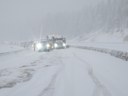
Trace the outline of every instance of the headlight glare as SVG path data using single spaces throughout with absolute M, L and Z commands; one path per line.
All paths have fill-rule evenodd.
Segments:
M 63 46 L 66 47 L 66 44 L 64 43 L 63 42 Z
M 56 49 L 58 46 L 58 44 L 55 43 L 54 46 Z
M 46 48 L 50 48 L 50 44 L 45 45 L 48 47 Z
M 41 43 L 37 43 L 36 46 L 36 47 L 39 51 L 42 47 L 42 44 Z

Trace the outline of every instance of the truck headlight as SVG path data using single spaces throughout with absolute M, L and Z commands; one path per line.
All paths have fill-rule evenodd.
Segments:
M 42 47 L 42 44 L 41 43 L 37 43 L 36 46 L 36 47 L 39 51 Z
M 50 48 L 50 44 L 47 44 L 46 47 L 49 48 Z
M 63 42 L 63 46 L 66 47 L 66 44 L 64 43 Z
M 57 42 L 56 44 L 55 42 L 54 47 L 57 48 L 58 46 Z

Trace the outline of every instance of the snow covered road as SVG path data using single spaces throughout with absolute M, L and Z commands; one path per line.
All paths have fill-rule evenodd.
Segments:
M 55 50 L 50 52 L 44 53 L 38 53 L 27 50 L 19 53 L 10 55 L 8 56 L 0 57 L 0 96 L 128 96 L 128 90 L 127 92 L 128 86 L 128 75 L 127 77 L 128 69 L 128 62 L 111 56 L 106 54 L 85 50 L 78 49 L 74 48 L 67 48 L 69 49 L 61 50 Z

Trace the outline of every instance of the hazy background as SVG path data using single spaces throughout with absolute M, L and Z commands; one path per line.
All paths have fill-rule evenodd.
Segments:
M 45 20 L 47 16 L 51 18 L 51 17 L 55 18 L 55 14 L 62 13 L 64 14 L 62 15 L 70 14 L 68 13 L 72 14 L 81 10 L 86 7 L 92 6 L 96 4 L 100 0 L 0 0 L 0 40 L 27 40 L 34 39 L 39 37 L 40 29 L 42 28 L 40 28 L 43 24 L 43 32 L 45 35 L 53 32 L 54 33 L 57 29 L 49 27 L 49 25 L 46 26 L 47 21 Z M 63 33 L 64 31 L 60 32 Z M 58 28 L 60 28 L 59 25 Z M 48 27 L 46 28 L 44 28 L 44 27 Z M 66 35 L 68 35 L 67 32 Z M 62 25 L 63 27 L 63 24 Z
M 43 36 L 51 34 L 61 34 L 69 38 L 73 38 L 77 36 L 81 35 L 92 32 L 91 33 L 95 32 L 99 30 L 102 32 L 108 33 L 117 32 L 122 32 L 122 34 L 125 29 L 128 29 L 128 0 L 0 0 L 0 41 L 5 41 L 9 40 L 10 41 L 17 41 L 34 40 L 39 38 L 40 36 L 40 30 Z

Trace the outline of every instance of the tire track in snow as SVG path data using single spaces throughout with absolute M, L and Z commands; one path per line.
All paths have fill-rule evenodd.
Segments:
M 15 86 L 16 84 L 26 82 L 32 79 L 33 76 L 36 71 L 36 70 L 47 67 L 50 67 L 51 65 L 40 64 L 41 60 L 41 59 L 42 58 L 38 59 L 34 61 L 33 61 L 29 64 L 21 66 L 14 68 L 16 67 L 12 68 L 8 68 L 2 69 L 0 71 L 0 89 L 7 88 L 11 88 Z
M 88 74 L 94 83 L 96 85 L 93 93 L 92 96 L 113 96 L 111 94 L 104 84 L 103 85 L 100 81 L 95 75 L 93 71 L 93 69 L 91 65 L 86 61 L 84 60 L 74 53 L 73 53 L 75 58 L 82 62 L 82 64 L 86 65 L 88 73 Z
M 51 81 L 50 82 L 45 89 L 44 88 L 38 96 L 52 96 L 53 94 L 54 89 L 54 85 L 56 78 L 57 77 L 59 72 L 55 72 L 57 73 L 53 75 Z
M 58 76 L 60 72 L 63 67 L 61 65 L 60 67 L 57 71 L 52 77 L 51 81 L 49 83 L 46 87 L 46 88 L 41 91 L 38 96 L 53 96 L 54 90 L 56 88 L 54 88 L 57 76 Z M 57 57 L 55 58 L 60 61 L 58 62 L 63 65 L 62 62 L 63 64 L 61 57 Z
M 18 68 L 16 69 L 6 69 L 0 70 L 0 89 L 7 88 L 11 88 L 15 86 L 16 84 L 25 82 L 29 81 L 32 77 L 33 74 L 35 70 L 31 69 L 24 69 Z

